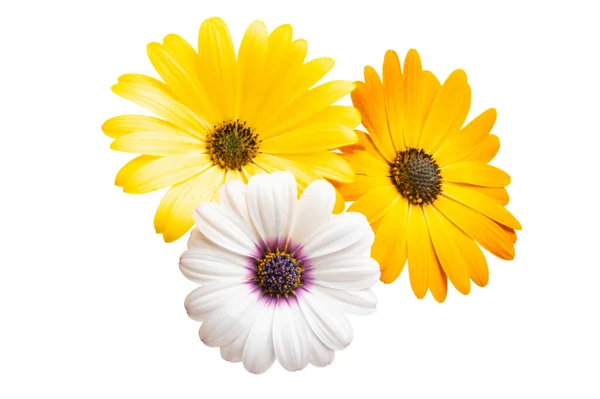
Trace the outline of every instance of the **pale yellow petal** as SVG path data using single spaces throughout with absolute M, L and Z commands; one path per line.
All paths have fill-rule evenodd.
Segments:
M 194 223 L 193 218 L 193 213 L 195 209 L 200 203 L 214 200 L 216 192 L 224 180 L 225 175 L 225 171 L 217 166 L 213 166 L 202 173 L 172 187 L 167 193 L 161 202 L 155 216 L 155 228 L 158 234 L 163 234 L 164 242 L 171 242 L 176 240 L 188 231 Z
M 284 158 L 305 165 L 310 166 L 314 172 L 324 177 L 324 178 L 333 180 L 344 183 L 349 183 L 354 181 L 354 171 L 351 165 L 347 162 L 338 154 L 327 151 L 318 151 L 320 152 L 315 152 L 299 154 L 288 154 L 278 155 Z
M 376 188 L 390 185 L 390 178 L 386 176 L 374 176 L 356 175 L 354 182 L 345 184 L 334 183 L 334 186 L 340 190 L 340 192 L 344 197 L 346 201 L 354 201 L 369 191 Z
M 389 183 L 393 182 L 390 177 L 390 165 L 382 161 L 381 158 L 372 156 L 372 153 L 365 151 L 358 151 L 358 150 L 348 154 L 342 154 L 341 156 L 351 165 L 356 174 L 378 177 L 388 177 Z
M 266 83 L 271 77 L 265 76 L 267 52 L 268 48 L 268 32 L 266 26 L 261 21 L 254 21 L 247 29 L 245 33 L 240 46 L 237 64 L 237 99 L 238 97 L 236 117 L 247 122 L 251 126 L 257 127 L 259 122 L 258 113 L 258 109 L 262 104 L 265 91 L 267 87 Z
M 103 131 L 108 137 L 117 138 L 123 135 L 136 132 L 161 132 L 184 136 L 199 137 L 191 134 L 187 131 L 179 128 L 173 124 L 158 118 L 142 115 L 122 115 L 108 119 L 102 126 Z
M 128 179 L 122 182 L 123 191 L 127 193 L 136 194 L 146 193 L 174 185 L 184 181 L 202 172 L 213 165 L 209 156 L 205 155 L 199 156 L 193 156 L 171 156 L 160 158 L 141 167 L 131 174 Z
M 335 149 L 341 146 L 356 143 L 358 139 L 353 129 L 335 122 L 325 121 L 319 121 L 312 124 L 308 124 L 297 129 L 289 132 L 282 135 L 263 140 L 260 146 L 260 151 L 267 154 L 275 154 L 284 153 L 288 154 L 303 153 L 315 151 Z
M 159 159 L 159 157 L 146 155 L 142 155 L 133 159 L 124 165 L 119 171 L 116 176 L 115 181 L 115 186 L 123 187 L 124 183 L 128 181 L 133 173 L 144 166 L 153 161 Z
M 112 150 L 134 153 L 159 156 L 201 154 L 206 152 L 204 142 L 194 138 L 169 133 L 157 132 L 137 132 L 127 134 L 119 137 L 114 140 L 110 147 Z
M 477 161 L 461 161 L 446 166 L 441 169 L 441 175 L 444 180 L 459 183 L 465 183 L 482 186 L 491 187 L 504 187 L 510 184 L 510 176 L 505 172 L 493 166 Z
M 426 121 L 423 127 L 423 131 L 419 143 L 419 147 L 430 153 L 434 152 L 443 142 L 446 137 L 460 130 L 464 122 L 469 111 L 471 99 L 471 90 L 465 72 L 459 69 L 451 73 L 440 89 L 432 105 Z
M 212 125 L 234 118 L 236 102 L 236 59 L 234 46 L 227 26 L 221 19 L 214 17 L 203 22 L 200 28 L 198 39 L 198 55 L 197 68 L 198 74 L 209 98 L 213 101 L 215 113 L 218 120 Z
M 187 45 L 187 47 L 182 43 L 175 44 L 177 36 L 171 36 L 170 39 L 165 38 L 166 41 L 171 44 L 173 52 L 169 51 L 166 46 L 158 43 L 150 43 L 147 47 L 148 56 L 156 70 L 179 101 L 183 103 L 186 107 L 195 112 L 197 118 L 202 121 L 203 126 L 207 130 L 219 121 L 214 113 L 210 98 L 204 90 L 197 76 L 195 68 L 196 64 L 184 64 L 190 62 L 189 57 L 195 55 L 191 46 Z M 187 51 L 192 51 L 191 56 Z
M 206 122 L 200 118 L 192 111 L 183 104 L 178 101 L 170 89 L 163 83 L 157 80 L 143 75 L 135 74 L 127 74 L 120 77 L 117 84 L 112 87 L 114 93 L 135 103 L 149 110 L 164 119 L 172 123 L 178 127 L 189 132 L 194 135 L 201 137 L 205 136 L 207 132 Z

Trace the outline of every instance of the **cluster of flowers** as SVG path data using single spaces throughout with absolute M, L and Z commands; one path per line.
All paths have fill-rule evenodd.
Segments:
M 322 367 L 333 362 L 335 351 L 345 348 L 352 341 L 352 328 L 345 314 L 367 315 L 375 310 L 376 300 L 371 287 L 378 281 L 393 283 L 407 262 L 411 288 L 419 299 L 429 291 L 438 302 L 445 301 L 449 281 L 460 293 L 469 294 L 471 281 L 482 287 L 488 283 L 488 266 L 480 246 L 499 258 L 512 260 L 519 222 L 507 211 L 509 175 L 489 163 L 499 150 L 499 138 L 491 133 L 497 112 L 490 108 L 465 125 L 472 93 L 464 71 L 456 70 L 441 84 L 433 73 L 423 70 L 418 52 L 410 49 L 402 66 L 395 51 L 385 53 L 381 78 L 372 67 L 365 67 L 364 82 L 335 81 L 316 85 L 333 66 L 331 58 L 319 58 L 305 62 L 307 42 L 293 39 L 290 25 L 282 25 L 270 33 L 259 20 L 249 26 L 236 53 L 226 24 L 216 17 L 201 24 L 197 51 L 181 37 L 172 34 L 148 46 L 148 56 L 163 81 L 145 75 L 129 74 L 121 76 L 112 91 L 159 116 L 125 115 L 109 119 L 103 126 L 104 133 L 114 139 L 111 149 L 139 154 L 118 172 L 115 183 L 127 193 L 144 193 L 170 187 L 156 211 L 154 227 L 167 243 L 177 240 L 192 228 L 187 249 L 180 258 L 180 271 L 199 286 L 186 297 L 185 306 L 189 317 L 202 323 L 199 334 L 205 345 L 220 348 L 223 359 L 242 363 L 249 372 L 263 373 L 277 360 L 287 370 L 301 370 L 309 363 Z M 354 107 L 333 104 L 350 93 Z M 361 123 L 368 133 L 354 129 Z

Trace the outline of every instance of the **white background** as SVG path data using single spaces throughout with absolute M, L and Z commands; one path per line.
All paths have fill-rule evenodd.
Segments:
M 147 1 L 5 1 L 0 7 L 0 155 L 2 186 L 0 213 L 0 398 L 218 398 L 222 397 L 291 398 L 375 397 L 388 398 L 599 398 L 600 363 L 598 225 L 599 72 L 598 15 L 592 2 L 510 1 L 343 1 Z M 494 163 L 512 174 L 510 209 L 525 227 L 519 237 L 516 260 L 507 262 L 488 256 L 492 276 L 486 289 L 475 287 L 467 297 L 452 291 L 443 305 L 428 297 L 417 301 L 410 289 L 406 272 L 392 285 L 377 284 L 378 310 L 372 317 L 354 318 L 355 340 L 329 367 L 289 374 L 277 365 L 264 375 L 250 375 L 241 365 L 223 362 L 217 349 L 204 348 L 196 335 L 199 325 L 186 317 L 182 300 L 194 286 L 180 275 L 177 262 L 186 240 L 167 245 L 153 231 L 152 220 L 162 192 L 139 196 L 123 194 L 113 183 L 116 172 L 131 156 L 109 150 L 110 141 L 99 128 L 108 117 L 140 110 L 109 91 L 120 74 L 131 72 L 154 74 L 144 46 L 170 33 L 179 33 L 195 46 L 201 20 L 219 15 L 228 23 L 237 46 L 248 23 L 261 18 L 271 30 L 282 23 L 292 23 L 296 36 L 309 42 L 309 57 L 330 56 L 338 62 L 326 79 L 361 79 L 363 65 L 370 64 L 380 71 L 385 49 L 396 49 L 403 59 L 408 48 L 418 48 L 425 66 L 443 79 L 455 68 L 466 69 L 473 92 L 471 117 L 492 106 L 500 113 L 495 130 L 503 145 Z

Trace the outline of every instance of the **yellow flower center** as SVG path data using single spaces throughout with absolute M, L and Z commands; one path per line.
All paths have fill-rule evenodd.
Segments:
M 398 152 L 394 160 L 390 165 L 390 176 L 399 193 L 411 203 L 415 205 L 429 204 L 433 203 L 441 192 L 441 182 L 440 169 L 432 156 L 421 149 L 413 148 L 409 148 Z
M 268 249 L 262 258 L 257 260 L 256 264 L 254 281 L 261 289 L 264 295 L 277 298 L 283 296 L 288 296 L 294 294 L 296 289 L 302 285 L 303 281 L 303 269 L 301 266 L 301 262 L 294 257 L 286 250 L 277 249 L 274 251 Z
M 213 131 L 207 135 L 206 142 L 206 148 L 214 164 L 226 170 L 241 170 L 243 166 L 250 162 L 257 155 L 259 142 L 257 134 L 253 132 L 253 129 L 247 126 L 245 122 L 241 123 L 239 120 L 224 122 L 214 127 Z

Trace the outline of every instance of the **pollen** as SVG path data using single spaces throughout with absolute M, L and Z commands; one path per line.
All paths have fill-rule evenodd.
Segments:
M 413 148 L 409 148 L 398 152 L 394 160 L 390 165 L 390 176 L 399 193 L 411 203 L 414 205 L 432 204 L 442 192 L 442 180 L 439 167 L 432 156 L 421 149 Z
M 297 288 L 303 284 L 303 269 L 300 261 L 293 256 L 286 250 L 277 249 L 273 251 L 269 249 L 265 251 L 264 256 L 256 261 L 255 276 L 253 280 L 261 289 L 264 295 L 276 298 L 294 295 Z
M 257 135 L 252 128 L 248 127 L 245 122 L 236 121 L 232 121 L 224 122 L 218 125 L 214 126 L 213 131 L 207 135 L 206 142 L 206 148 L 214 164 L 226 170 L 241 170 L 243 166 L 251 162 L 258 152 L 258 146 L 260 142 Z

